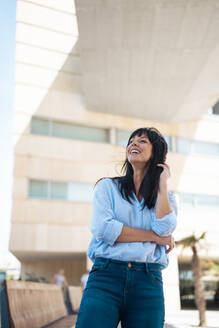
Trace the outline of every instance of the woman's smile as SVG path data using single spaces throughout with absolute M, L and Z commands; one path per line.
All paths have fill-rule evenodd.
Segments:
M 130 150 L 130 154 L 134 154 L 137 155 L 141 153 L 140 151 L 134 148 Z

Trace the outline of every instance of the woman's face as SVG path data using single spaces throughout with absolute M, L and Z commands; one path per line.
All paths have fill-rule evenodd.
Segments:
M 130 163 L 133 164 L 147 163 L 150 159 L 152 155 L 152 145 L 148 138 L 145 134 L 140 135 L 142 136 L 137 136 L 137 135 L 130 139 L 129 144 L 127 147 L 127 158 Z

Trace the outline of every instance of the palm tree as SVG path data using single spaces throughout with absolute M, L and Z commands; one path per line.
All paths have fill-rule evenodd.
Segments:
M 184 248 L 190 248 L 192 251 L 192 270 L 194 279 L 195 295 L 195 301 L 197 308 L 199 312 L 199 326 L 201 327 L 206 326 L 206 314 L 205 316 L 206 308 L 206 303 L 204 297 L 204 292 L 203 283 L 201 278 L 202 276 L 200 258 L 198 254 L 198 250 L 199 246 L 201 240 L 205 239 L 206 233 L 205 231 L 199 238 L 195 237 L 195 235 L 194 234 L 178 241 L 176 243 L 177 246 L 182 246 L 184 250 Z

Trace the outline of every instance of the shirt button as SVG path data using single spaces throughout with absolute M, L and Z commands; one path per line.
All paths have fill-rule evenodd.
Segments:
M 132 265 L 129 261 L 128 266 L 130 269 L 132 266 Z

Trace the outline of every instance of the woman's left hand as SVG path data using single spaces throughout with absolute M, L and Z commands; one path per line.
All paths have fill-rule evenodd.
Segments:
M 159 187 L 166 186 L 167 184 L 167 180 L 169 179 L 170 175 L 170 170 L 169 166 L 165 163 L 166 164 L 158 164 L 156 165 L 163 168 L 163 171 L 162 171 L 160 176 Z

